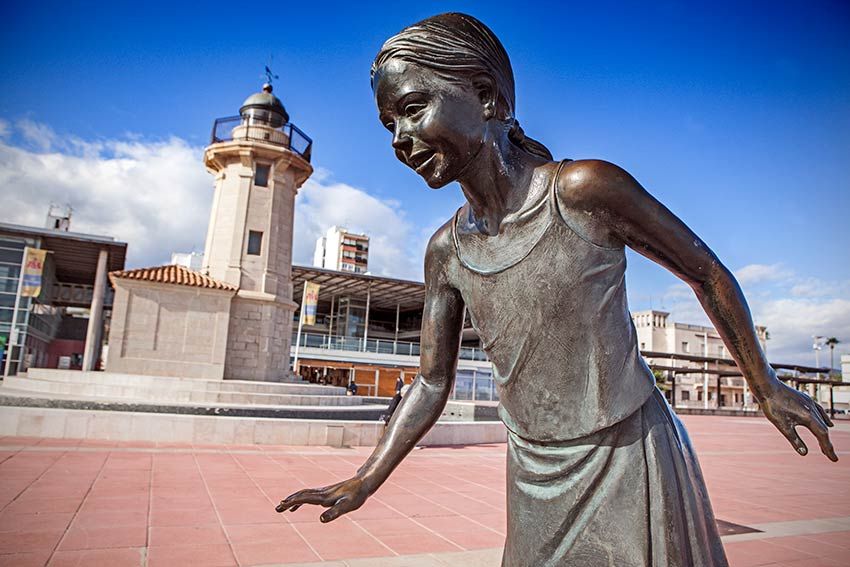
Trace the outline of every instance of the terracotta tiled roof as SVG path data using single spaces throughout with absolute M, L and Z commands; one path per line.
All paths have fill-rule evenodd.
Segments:
M 236 291 L 237 287 L 214 279 L 180 265 L 166 265 L 161 266 L 123 271 L 114 271 L 109 273 L 109 277 L 113 284 L 115 279 L 127 279 L 181 285 L 193 287 L 231 291 Z

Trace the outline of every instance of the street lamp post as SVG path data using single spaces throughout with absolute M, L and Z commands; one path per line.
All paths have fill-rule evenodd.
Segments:
M 820 369 L 819 354 L 823 347 L 826 339 L 822 336 L 813 336 L 813 345 L 812 347 L 815 353 L 816 363 L 816 367 Z M 814 396 L 817 401 L 819 392 L 819 385 L 817 384 L 813 388 L 814 392 Z M 816 373 L 816 378 L 819 379 L 821 378 L 819 370 Z

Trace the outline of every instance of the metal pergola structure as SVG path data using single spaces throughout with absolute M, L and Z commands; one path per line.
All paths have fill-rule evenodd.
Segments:
M 782 370 L 793 371 L 793 375 L 777 373 L 777 377 L 782 381 L 791 383 L 795 389 L 799 389 L 800 385 L 810 384 L 827 386 L 829 390 L 829 411 L 831 416 L 835 416 L 834 399 L 834 387 L 849 387 L 850 383 L 801 376 L 797 373 L 813 374 L 817 375 L 824 374 L 829 375 L 831 369 L 824 367 L 812 367 L 803 365 L 776 363 L 771 363 L 771 367 L 778 371 Z M 695 368 L 658 364 L 647 360 L 648 366 L 652 369 L 666 372 L 671 384 L 672 396 L 675 401 L 676 383 L 676 376 L 680 374 L 704 374 L 716 376 L 716 403 L 720 409 L 721 379 L 726 377 L 744 378 L 739 370 L 728 370 L 705 368 Z M 736 362 L 732 359 L 653 351 L 642 351 L 641 353 L 645 359 L 651 359 L 679 360 L 691 362 L 698 362 L 736 367 Z
M 326 297 L 344 295 L 364 299 L 369 298 L 370 305 L 375 308 L 410 310 L 421 309 L 424 304 L 425 294 L 425 283 L 413 281 L 318 268 L 292 265 L 293 300 L 300 303 L 305 280 L 321 285 L 321 295 Z

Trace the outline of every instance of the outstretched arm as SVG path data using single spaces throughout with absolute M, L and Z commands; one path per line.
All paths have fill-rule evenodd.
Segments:
M 371 494 L 375 492 L 438 419 L 451 393 L 455 375 L 463 321 L 464 305 L 459 293 L 449 285 L 445 275 L 446 254 L 451 253 L 450 235 L 445 224 L 432 238 L 426 253 L 425 264 L 426 296 L 423 316 L 421 340 L 420 372 L 394 414 L 384 435 L 369 458 L 351 479 L 323 488 L 302 490 L 288 497 L 277 506 L 276 511 L 295 510 L 303 504 L 317 504 L 329 508 L 321 516 L 322 523 L 332 521 L 341 515 L 359 508 Z
M 806 446 L 794 429 L 798 424 L 809 428 L 818 439 L 822 452 L 833 461 L 837 460 L 826 429 L 833 424 L 824 410 L 808 396 L 783 384 L 768 363 L 757 338 L 746 301 L 738 284 L 731 273 L 705 244 L 679 219 L 646 191 L 624 170 L 608 162 L 590 160 L 572 163 L 565 169 L 559 181 L 559 198 L 566 208 L 588 222 L 587 226 L 603 239 L 621 242 L 668 269 L 691 287 L 735 360 L 767 417 L 803 456 L 808 452 Z

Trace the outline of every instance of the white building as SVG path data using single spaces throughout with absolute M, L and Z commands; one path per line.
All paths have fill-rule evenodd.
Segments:
M 191 252 L 187 253 L 173 252 L 171 258 L 171 265 L 183 266 L 195 271 L 201 271 L 203 267 L 204 254 L 199 252 Z
M 674 404 L 678 407 L 709 408 L 719 407 L 716 400 L 718 373 L 699 373 L 700 369 L 720 371 L 739 375 L 720 377 L 720 407 L 735 409 L 752 406 L 753 401 L 747 390 L 743 379 L 717 331 L 713 327 L 673 322 L 669 320 L 669 313 L 655 310 L 632 312 L 640 349 L 649 363 L 671 369 L 662 371 L 669 380 L 675 374 L 676 383 Z M 721 359 L 711 362 L 690 361 L 679 358 L 666 360 L 661 353 Z M 756 331 L 764 350 L 767 334 L 765 327 L 757 326 Z M 673 369 L 693 369 L 692 373 Z
M 368 269 L 369 238 L 366 234 L 354 233 L 342 227 L 332 226 L 325 235 L 317 239 L 314 255 L 313 266 L 319 268 L 357 273 L 367 273 Z

